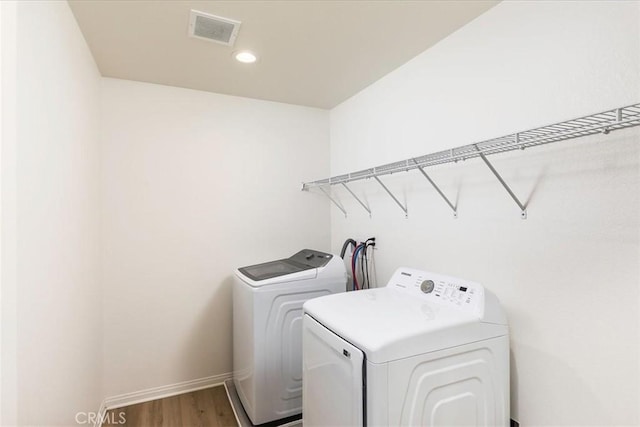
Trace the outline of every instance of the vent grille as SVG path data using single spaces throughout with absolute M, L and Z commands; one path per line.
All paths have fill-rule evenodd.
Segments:
M 217 16 L 194 10 L 191 9 L 189 29 L 189 35 L 196 38 L 211 41 L 233 47 L 241 22 L 230 19 Z

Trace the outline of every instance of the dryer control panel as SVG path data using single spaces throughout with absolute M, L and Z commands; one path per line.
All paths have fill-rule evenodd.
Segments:
M 407 268 L 400 268 L 394 274 L 387 285 L 403 291 L 412 294 L 416 297 L 469 312 L 474 312 L 481 314 L 484 302 L 484 287 L 478 283 L 443 275 Z

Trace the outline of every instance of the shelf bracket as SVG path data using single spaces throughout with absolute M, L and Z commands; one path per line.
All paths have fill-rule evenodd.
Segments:
M 408 218 L 408 211 L 407 209 L 393 194 L 375 174 L 373 177 L 383 188 L 396 203 L 403 211 L 405 214 L 405 218 Z
M 333 204 L 341 210 L 345 216 L 345 218 L 347 217 L 347 213 L 345 209 L 331 196 L 329 192 L 327 192 L 324 188 L 320 187 L 318 187 L 330 200 Z
M 521 210 L 521 218 L 526 220 L 527 216 L 526 206 L 521 202 L 508 185 L 497 171 L 482 152 L 476 147 L 479 153 L 480 157 L 491 171 L 508 193 L 518 206 Z
M 359 198 L 357 196 L 346 184 L 347 183 L 341 183 L 344 188 L 355 198 L 364 209 L 368 212 L 369 216 L 370 218 L 371 216 L 371 211 L 369 207 Z
M 456 208 L 452 203 L 445 195 L 437 185 L 424 170 L 423 167 L 419 166 L 416 160 L 412 159 L 413 161 L 416 165 L 418 169 L 434 188 L 438 193 L 450 207 L 453 211 L 453 215 L 455 219 L 458 217 Z

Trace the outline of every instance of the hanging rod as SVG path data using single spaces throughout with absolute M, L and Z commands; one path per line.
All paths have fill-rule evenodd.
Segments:
M 303 183 L 302 190 L 307 191 L 312 188 L 329 185 L 344 184 L 354 181 L 422 168 L 480 157 L 485 157 L 494 154 L 533 147 L 555 142 L 563 141 L 599 133 L 608 134 L 613 131 L 640 125 L 640 103 L 549 125 L 479 142 L 379 166 L 315 181 Z M 519 199 L 514 199 L 520 205 Z

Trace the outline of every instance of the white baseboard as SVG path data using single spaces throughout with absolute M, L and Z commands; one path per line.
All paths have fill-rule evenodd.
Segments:
M 225 380 L 232 378 L 232 373 L 226 373 L 208 377 L 147 389 L 106 398 L 101 406 L 105 411 L 131 405 L 181 394 L 212 387 L 223 384 Z

